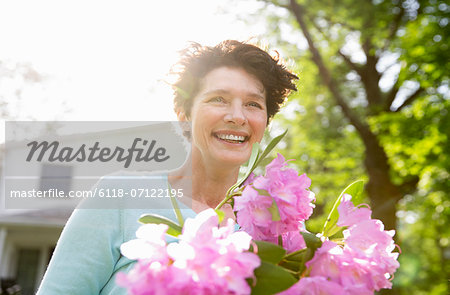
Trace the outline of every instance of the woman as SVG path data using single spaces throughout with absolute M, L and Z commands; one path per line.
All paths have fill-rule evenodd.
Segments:
M 214 207 L 223 199 L 228 188 L 236 182 L 240 166 L 247 161 L 251 154 L 252 144 L 261 140 L 269 120 L 276 114 L 290 90 L 296 90 L 293 80 L 298 79 L 274 58 L 256 46 L 236 41 L 227 40 L 214 47 L 205 47 L 195 44 L 186 50 L 175 72 L 179 79 L 174 85 L 175 93 L 175 110 L 180 121 L 187 121 L 191 123 L 189 135 L 192 146 L 189 164 L 171 172 L 156 185 L 162 188 L 170 187 L 185 192 L 180 204 L 184 217 L 190 217 L 207 208 Z M 63 232 L 40 288 L 37 294 L 126 294 L 126 290 L 117 286 L 115 282 L 116 273 L 130 270 L 133 262 L 120 255 L 119 247 L 124 242 L 134 238 L 135 231 L 139 225 L 136 221 L 142 213 L 156 213 L 175 220 L 173 211 L 164 209 L 142 210 L 121 209 L 115 210 L 79 210 L 74 211 Z M 230 207 L 224 208 L 227 216 L 233 218 L 233 213 Z M 123 185 L 109 182 L 106 186 Z M 185 175 L 192 175 L 188 182 Z M 97 186 L 105 187 L 102 181 Z

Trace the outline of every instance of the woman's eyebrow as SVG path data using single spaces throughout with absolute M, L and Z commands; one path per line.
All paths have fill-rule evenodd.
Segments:
M 231 94 L 231 91 L 224 89 L 214 89 L 204 93 L 203 96 L 207 96 L 219 94 L 227 95 Z M 252 97 L 250 98 L 257 99 L 262 101 L 266 101 L 265 100 L 264 96 L 258 93 L 253 92 L 249 92 L 245 95 L 248 97 Z
M 223 89 L 215 89 L 208 91 L 203 94 L 203 96 L 207 96 L 217 94 L 230 94 L 231 92 L 227 90 Z
M 263 101 L 265 101 L 265 97 L 257 93 L 250 93 L 249 92 L 248 97 L 252 97 L 251 98 Z

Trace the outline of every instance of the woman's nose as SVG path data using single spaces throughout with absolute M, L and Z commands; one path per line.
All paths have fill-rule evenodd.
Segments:
M 247 121 L 247 120 L 242 104 L 237 102 L 233 102 L 229 107 L 225 116 L 225 121 L 234 123 L 238 125 L 244 125 Z

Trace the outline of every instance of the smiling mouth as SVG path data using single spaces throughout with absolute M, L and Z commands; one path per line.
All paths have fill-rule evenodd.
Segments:
M 242 143 L 248 140 L 248 136 L 244 136 L 228 134 L 214 134 L 214 136 L 220 140 L 225 141 L 231 143 Z

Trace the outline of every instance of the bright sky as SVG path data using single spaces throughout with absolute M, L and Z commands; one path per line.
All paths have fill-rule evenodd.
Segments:
M 19 62 L 28 63 L 39 73 L 48 78 L 41 83 L 33 85 L 24 83 L 21 79 L 0 79 L 0 96 L 10 98 L 17 87 L 23 84 L 22 101 L 8 100 L 10 112 L 17 119 L 62 120 L 175 120 L 170 89 L 162 80 L 177 58 L 177 51 L 185 47 L 189 40 L 208 45 L 214 45 L 222 40 L 230 38 L 244 40 L 261 33 L 262 28 L 258 29 L 236 20 L 233 16 L 220 13 L 219 6 L 227 5 L 227 1 L 214 0 L 128 1 L 104 1 L 80 0 L 74 1 L 48 0 L 42 1 L 0 0 L 0 62 L 7 66 Z M 255 7 L 239 7 L 251 11 Z

